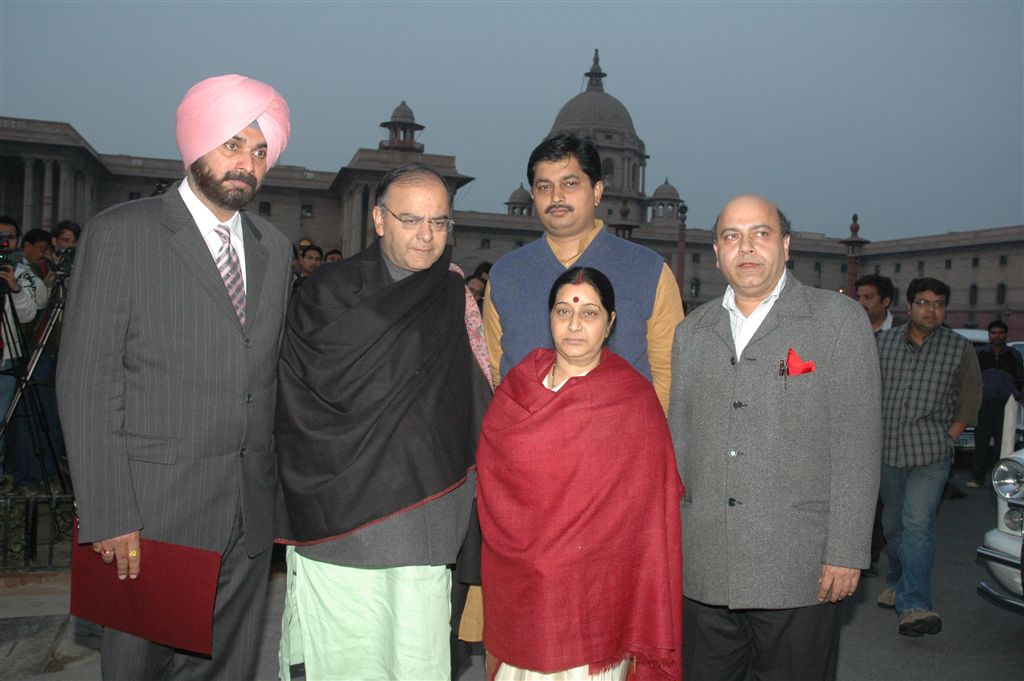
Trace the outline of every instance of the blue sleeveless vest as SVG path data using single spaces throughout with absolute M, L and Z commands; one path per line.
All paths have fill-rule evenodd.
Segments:
M 498 314 L 502 330 L 502 356 L 500 370 L 502 377 L 537 347 L 552 347 L 547 303 L 551 285 L 566 269 L 554 255 L 544 236 L 537 240 L 505 255 L 494 264 L 489 275 L 491 301 Z M 647 351 L 647 322 L 652 313 L 658 283 L 664 263 L 662 257 L 650 249 L 612 235 L 602 229 L 573 266 L 585 266 L 598 269 L 608 277 L 614 288 L 617 319 L 609 344 L 611 350 L 625 359 L 639 372 L 650 380 L 651 375 Z

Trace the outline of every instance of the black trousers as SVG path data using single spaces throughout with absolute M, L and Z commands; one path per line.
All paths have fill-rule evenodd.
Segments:
M 101 674 L 104 681 L 151 681 L 171 679 L 178 681 L 220 680 L 235 681 L 254 678 L 259 658 L 263 619 L 272 552 L 269 548 L 254 558 L 247 555 L 240 510 L 236 512 L 235 526 L 228 545 L 223 554 L 215 599 L 213 625 L 213 658 L 181 651 L 107 628 L 104 632 L 101 651 Z M 140 568 L 144 573 L 146 564 L 144 555 Z
M 975 448 L 972 457 L 973 478 L 977 482 L 982 483 L 986 482 L 989 472 L 999 455 L 1005 410 L 1005 402 L 988 400 L 982 402 L 978 414 L 975 430 Z
M 685 681 L 745 681 L 751 676 L 758 681 L 835 681 L 839 638 L 839 605 L 830 603 L 791 609 L 767 610 L 760 609 L 732 610 L 723 606 L 711 606 L 686 598 L 684 604 L 683 662 Z

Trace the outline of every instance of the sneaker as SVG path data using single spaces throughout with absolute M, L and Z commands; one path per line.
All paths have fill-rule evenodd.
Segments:
M 978 489 L 982 487 L 983 483 L 975 480 L 971 480 L 965 484 L 966 487 L 972 489 Z
M 928 634 L 936 634 L 940 632 L 942 627 L 941 619 L 937 613 L 920 609 L 912 609 L 900 615 L 899 622 L 899 634 L 903 635 L 916 637 Z
M 878 598 L 877 601 L 878 606 L 890 609 L 895 609 L 895 591 L 893 587 L 887 586 L 881 593 Z

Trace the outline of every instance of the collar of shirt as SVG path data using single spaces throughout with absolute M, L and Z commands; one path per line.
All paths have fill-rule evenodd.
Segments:
M 879 330 L 882 331 L 891 329 L 893 325 L 894 317 L 890 311 L 886 311 L 886 316 Z
M 776 285 L 767 297 L 761 301 L 749 317 L 745 316 L 736 305 L 735 298 L 735 293 L 731 285 L 727 286 L 721 305 L 729 312 L 731 329 L 737 358 L 741 356 L 744 349 L 769 313 L 784 287 L 788 276 L 785 268 Z
M 234 248 L 238 256 L 242 271 L 243 287 L 247 281 L 241 214 L 237 210 L 227 221 L 221 222 L 199 198 L 194 192 L 186 178 L 181 181 L 178 190 L 180 195 L 192 217 L 215 262 L 222 246 L 222 240 L 214 228 L 222 224 L 228 227 L 231 237 L 231 244 Z
M 567 268 L 571 267 L 586 250 L 599 233 L 603 227 L 603 220 L 595 220 L 595 227 L 587 233 L 579 243 L 579 250 L 575 253 L 563 252 L 557 244 L 551 239 L 549 235 L 545 236 L 548 245 L 557 259 Z

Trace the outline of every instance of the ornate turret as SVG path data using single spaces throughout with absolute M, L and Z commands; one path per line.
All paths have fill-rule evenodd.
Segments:
M 506 203 L 508 215 L 533 215 L 533 201 L 529 192 L 523 186 L 521 182 L 519 187 L 513 191 Z
M 389 140 L 379 142 L 379 149 L 386 150 L 411 151 L 421 153 L 424 149 L 424 145 L 415 141 L 416 132 L 423 130 L 424 126 L 416 123 L 414 115 L 411 109 L 403 99 L 400 104 L 395 108 L 389 121 L 383 122 L 379 125 L 389 131 Z

